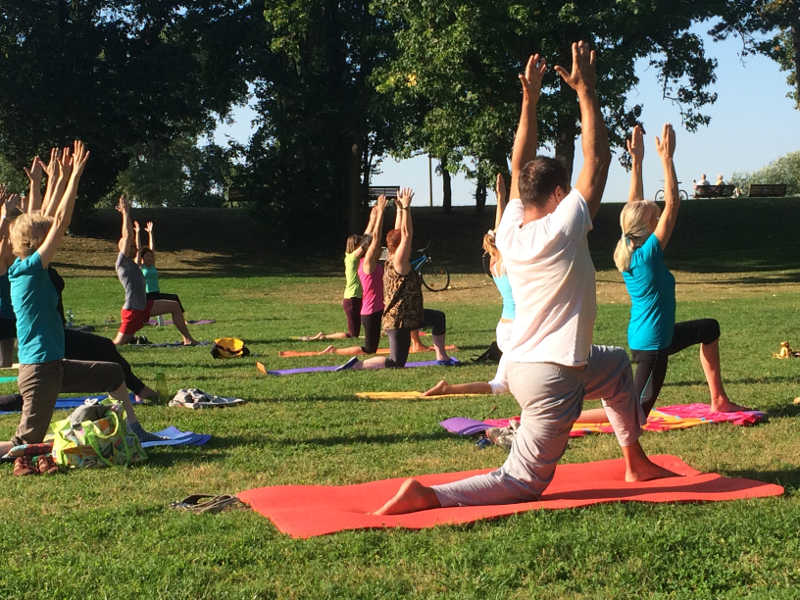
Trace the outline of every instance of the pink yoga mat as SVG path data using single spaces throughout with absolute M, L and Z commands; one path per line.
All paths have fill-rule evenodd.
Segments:
M 784 491 L 781 486 L 740 478 L 727 478 L 714 473 L 700 473 L 673 455 L 655 455 L 650 457 L 654 462 L 683 476 L 638 483 L 625 483 L 623 459 L 558 465 L 552 482 L 538 501 L 514 504 L 441 508 L 400 515 L 378 516 L 369 513 L 376 510 L 397 491 L 404 478 L 389 479 L 347 486 L 277 486 L 258 488 L 241 492 L 238 497 L 256 511 L 270 519 L 280 531 L 296 538 L 305 538 L 353 529 L 401 527 L 411 529 L 420 529 L 446 524 L 460 524 L 538 509 L 555 509 L 576 507 L 599 503 L 626 501 L 655 502 L 718 501 L 782 495 Z M 488 471 L 484 470 L 425 475 L 416 478 L 425 485 L 445 483 Z

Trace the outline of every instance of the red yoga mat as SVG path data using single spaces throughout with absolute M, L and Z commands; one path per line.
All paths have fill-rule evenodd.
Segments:
M 718 501 L 783 495 L 782 486 L 741 478 L 726 478 L 714 473 L 700 473 L 673 455 L 655 455 L 650 457 L 654 462 L 683 476 L 636 483 L 625 483 L 623 459 L 614 459 L 587 463 L 559 464 L 552 482 L 538 501 L 514 504 L 440 508 L 400 515 L 378 516 L 370 514 L 395 494 L 404 477 L 344 486 L 275 486 L 251 489 L 238 494 L 239 499 L 272 521 L 279 530 L 296 538 L 305 538 L 353 529 L 398 527 L 420 529 L 445 524 L 460 524 L 538 509 L 570 508 L 599 503 L 625 501 L 658 502 Z M 488 471 L 486 470 L 425 475 L 415 478 L 425 485 L 446 483 Z

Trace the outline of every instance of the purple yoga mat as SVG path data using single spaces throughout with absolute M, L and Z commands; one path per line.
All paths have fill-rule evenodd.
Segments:
M 339 365 L 327 365 L 325 366 L 317 366 L 296 368 L 292 369 L 272 370 L 267 370 L 268 374 L 279 376 L 291 375 L 296 374 L 329 371 L 336 371 Z M 405 368 L 432 366 L 438 366 L 437 360 L 428 360 L 430 361 L 408 362 L 406 363 Z M 454 357 L 450 357 L 454 361 L 453 366 L 460 364 Z
M 450 432 L 458 435 L 469 436 L 482 432 L 490 428 L 491 426 L 482 421 L 463 417 L 453 417 L 440 422 L 440 425 Z

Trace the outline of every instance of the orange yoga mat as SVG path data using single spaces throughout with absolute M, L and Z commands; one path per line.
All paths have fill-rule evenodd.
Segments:
M 321 351 L 294 351 L 296 350 L 279 351 L 279 357 L 302 357 L 317 356 L 327 354 L 332 354 L 353 355 L 353 352 L 340 352 L 338 348 L 331 352 L 325 353 Z M 387 355 L 391 352 L 389 348 L 380 348 L 374 353 L 380 355 Z M 446 345 L 444 350 L 457 350 L 458 348 L 454 345 Z M 425 352 L 434 352 L 434 347 L 426 347 Z M 413 351 L 409 353 L 417 353 Z
M 396 492 L 404 477 L 345 486 L 277 486 L 258 488 L 238 493 L 239 499 L 270 519 L 280 531 L 296 538 L 305 538 L 353 529 L 401 527 L 411 529 L 420 529 L 446 524 L 460 524 L 538 509 L 572 508 L 599 503 L 626 501 L 657 502 L 718 501 L 782 495 L 784 491 L 781 486 L 740 478 L 727 478 L 714 473 L 700 473 L 673 455 L 655 455 L 650 457 L 654 462 L 683 476 L 638 483 L 625 483 L 623 459 L 558 465 L 553 481 L 538 501 L 514 504 L 441 508 L 400 515 L 378 516 L 369 513 L 376 510 Z M 426 485 L 445 483 L 488 471 L 479 470 L 418 476 L 417 480 Z

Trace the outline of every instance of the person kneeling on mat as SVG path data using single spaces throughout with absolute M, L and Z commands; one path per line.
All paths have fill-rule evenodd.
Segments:
M 414 192 L 409 188 L 401 188 L 395 205 L 398 212 L 396 223 L 399 227 L 388 232 L 386 238 L 387 249 L 389 253 L 384 270 L 383 280 L 384 294 L 384 306 L 382 325 L 389 339 L 390 357 L 373 357 L 361 362 L 356 356 L 340 366 L 338 370 L 357 369 L 404 368 L 407 361 L 410 349 L 412 329 L 430 328 L 437 361 L 444 366 L 454 364 L 445 349 L 446 318 L 441 311 L 424 309 L 420 275 L 411 267 L 410 259 L 413 236 L 413 228 L 410 207 Z

